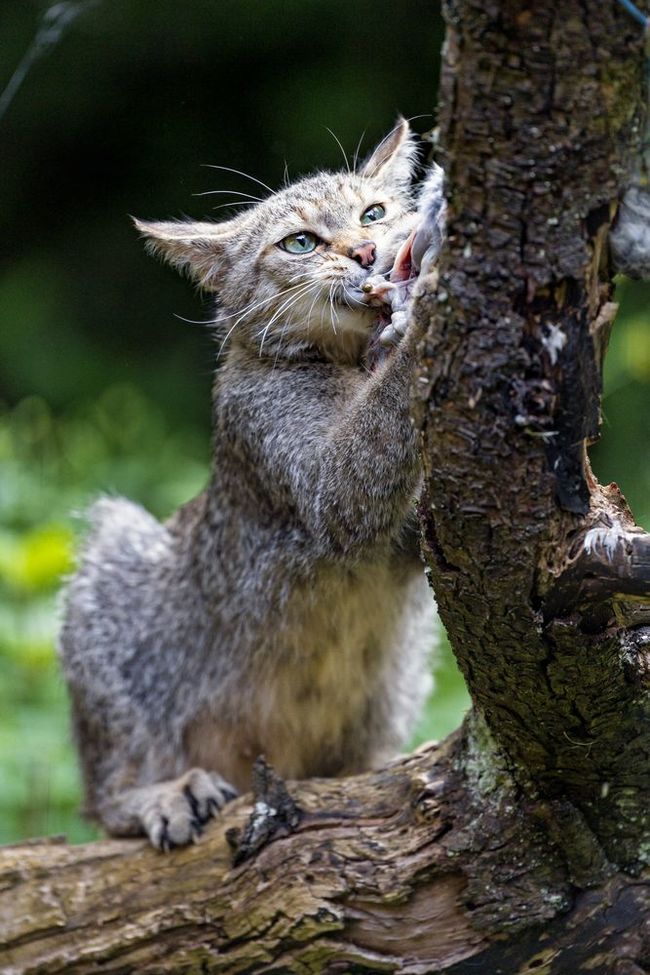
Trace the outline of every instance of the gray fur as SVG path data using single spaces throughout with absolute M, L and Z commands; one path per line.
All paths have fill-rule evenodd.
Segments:
M 614 227 L 610 234 L 610 243 L 616 269 L 632 278 L 650 280 L 650 188 L 645 184 L 628 188 L 621 201 Z
M 146 833 L 162 849 L 195 839 L 204 823 L 238 789 L 247 789 L 252 762 L 262 751 L 284 777 L 356 773 L 386 760 L 405 744 L 428 691 L 434 609 L 417 551 L 413 507 L 420 475 L 409 409 L 409 389 L 417 334 L 411 324 L 399 346 L 372 372 L 362 364 L 377 314 L 365 304 L 359 288 L 372 272 L 386 271 L 418 220 L 410 188 L 413 147 L 407 124 L 401 120 L 358 173 L 320 174 L 298 182 L 224 224 L 139 223 L 154 249 L 219 297 L 216 326 L 223 359 L 214 383 L 214 444 L 212 474 L 206 490 L 163 525 L 132 501 L 104 497 L 93 506 L 79 570 L 69 583 L 60 645 L 85 780 L 88 813 L 117 835 Z M 276 241 L 306 227 L 326 239 L 318 254 L 295 256 L 280 251 Z M 374 268 L 366 269 L 349 256 L 355 243 L 371 236 L 378 252 Z M 359 214 L 378 201 L 387 207 L 384 221 L 360 227 Z M 282 294 L 296 273 L 307 291 Z

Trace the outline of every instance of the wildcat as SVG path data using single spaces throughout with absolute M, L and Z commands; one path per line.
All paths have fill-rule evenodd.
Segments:
M 67 587 L 60 651 L 72 701 L 73 723 L 85 781 L 87 811 L 114 835 L 146 834 L 162 850 L 194 840 L 210 817 L 248 783 L 253 760 L 262 752 L 285 778 L 356 773 L 389 759 L 407 741 L 430 685 L 429 656 L 434 630 L 434 607 L 419 557 L 414 505 L 420 478 L 415 436 L 407 407 L 418 328 L 389 309 L 403 307 L 420 223 L 412 186 L 415 146 L 407 122 L 402 119 L 357 171 L 319 174 L 304 178 L 224 222 L 136 222 L 149 247 L 218 298 L 214 323 L 223 360 L 216 374 L 213 398 L 214 442 L 212 472 L 207 489 L 162 525 L 137 504 L 121 498 L 101 498 L 89 512 L 90 528 L 77 571 Z M 442 196 L 437 174 L 428 184 L 427 212 L 438 227 Z M 370 369 L 367 352 L 379 317 L 386 352 Z M 384 276 L 393 267 L 394 283 Z

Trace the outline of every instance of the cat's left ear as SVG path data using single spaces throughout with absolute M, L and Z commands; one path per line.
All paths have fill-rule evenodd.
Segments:
M 226 250 L 229 243 L 239 230 L 241 220 L 237 218 L 228 221 L 216 222 L 178 221 L 144 221 L 133 218 L 135 226 L 146 240 L 147 249 L 150 253 L 163 258 L 173 266 L 190 277 L 206 290 L 215 290 Z
M 408 121 L 400 116 L 391 132 L 379 143 L 360 169 L 360 175 L 371 178 L 379 178 L 393 184 L 405 188 L 410 184 L 413 174 L 417 149 Z

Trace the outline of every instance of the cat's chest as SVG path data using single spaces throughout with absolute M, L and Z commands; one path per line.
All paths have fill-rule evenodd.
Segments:
M 313 589 L 296 593 L 286 615 L 286 622 L 278 636 L 275 661 L 269 656 L 266 679 L 259 684 L 256 722 L 260 738 L 270 743 L 269 753 L 276 753 L 286 775 L 295 776 L 320 773 L 312 770 L 325 747 L 337 754 L 346 750 L 345 738 L 363 717 L 383 678 L 387 657 L 393 648 L 400 617 L 400 595 L 387 566 L 375 565 L 364 571 L 338 576 L 333 573 Z
M 191 730 L 188 742 L 192 763 L 218 770 L 240 789 L 249 787 L 251 766 L 258 754 L 264 754 L 283 777 L 298 778 L 358 770 L 364 763 L 359 761 L 358 733 L 366 724 L 369 710 L 389 675 L 404 610 L 404 582 L 395 580 L 387 561 L 347 572 L 324 568 L 315 578 L 293 590 L 280 621 L 261 634 L 253 662 L 254 673 L 236 695 L 236 708 L 213 711 Z

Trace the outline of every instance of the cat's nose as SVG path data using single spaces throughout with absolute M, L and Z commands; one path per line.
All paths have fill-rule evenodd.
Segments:
M 372 241 L 364 240 L 350 247 L 348 251 L 348 256 L 359 263 L 364 268 L 368 268 L 374 264 L 376 256 L 376 246 Z

